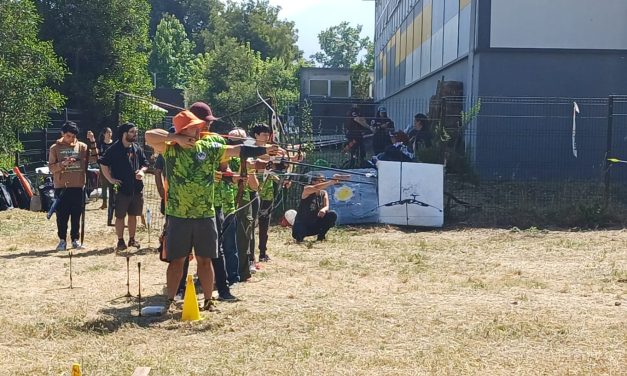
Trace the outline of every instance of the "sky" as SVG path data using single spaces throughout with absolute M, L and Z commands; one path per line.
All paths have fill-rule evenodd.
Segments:
M 295 22 L 295 26 L 298 30 L 298 47 L 304 51 L 303 57 L 307 58 L 320 50 L 317 37 L 320 31 L 345 21 L 354 27 L 359 24 L 363 25 L 361 37 L 369 36 L 372 41 L 374 37 L 374 11 L 375 1 L 353 0 L 268 0 L 272 6 L 281 6 L 280 18 Z

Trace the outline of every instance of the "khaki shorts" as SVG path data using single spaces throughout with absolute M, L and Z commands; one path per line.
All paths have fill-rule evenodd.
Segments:
M 133 216 L 141 216 L 143 213 L 143 204 L 144 206 L 143 194 L 140 192 L 129 196 L 121 193 L 117 193 L 115 199 L 115 218 L 125 218 L 126 215 Z
M 187 219 L 168 216 L 166 234 L 166 250 L 168 262 L 188 256 L 193 248 L 195 252 L 196 256 L 208 258 L 218 258 L 218 237 L 215 218 Z

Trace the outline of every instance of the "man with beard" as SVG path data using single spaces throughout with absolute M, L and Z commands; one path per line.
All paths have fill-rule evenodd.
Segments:
M 136 241 L 135 237 L 137 222 L 137 216 L 141 216 L 143 211 L 143 178 L 148 166 L 147 160 L 141 147 L 136 143 L 138 130 L 133 123 L 129 122 L 118 126 L 118 139 L 99 160 L 104 177 L 114 186 L 115 196 L 115 228 L 118 239 L 117 250 L 124 250 L 128 247 L 124 240 L 125 218 L 128 214 L 128 225 L 129 239 L 128 246 L 140 248 L 140 244 Z

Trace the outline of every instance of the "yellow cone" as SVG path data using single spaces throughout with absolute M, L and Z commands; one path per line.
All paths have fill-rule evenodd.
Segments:
M 75 362 L 72 366 L 72 369 L 71 376 L 80 376 L 82 375 L 81 370 L 80 364 L 76 363 Z
M 200 314 L 195 288 L 192 275 L 188 275 L 187 280 L 181 320 L 186 321 L 195 321 L 201 319 Z

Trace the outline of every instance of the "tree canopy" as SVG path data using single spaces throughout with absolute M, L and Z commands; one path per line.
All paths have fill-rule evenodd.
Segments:
M 52 87 L 62 81 L 66 72 L 64 64 L 56 55 L 50 42 L 40 40 L 37 35 L 41 22 L 32 0 L 23 0 L 18 2 L 10 1 L 0 1 L 0 72 L 0 155 L 7 155 L 18 149 L 20 145 L 16 137 L 18 131 L 25 132 L 44 125 L 49 119 L 48 114 L 52 109 L 62 107 L 65 98 Z
M 279 58 L 288 63 L 296 61 L 302 57 L 302 53 L 297 46 L 297 31 L 293 22 L 279 19 L 280 8 L 270 5 L 268 0 L 247 0 L 239 2 L 229 1 L 226 4 L 219 0 L 151 0 L 152 9 L 151 16 L 151 30 L 156 31 L 156 26 L 165 14 L 172 14 L 182 22 L 189 37 L 195 44 L 197 52 L 209 52 L 228 37 L 234 38 L 241 44 L 249 43 L 252 49 L 261 53 L 263 58 Z
M 198 100 L 202 100 L 212 104 L 215 113 L 219 116 L 238 111 L 247 106 L 258 101 L 257 90 L 265 97 L 270 96 L 276 99 L 279 104 L 298 100 L 299 84 L 297 76 L 298 64 L 285 65 L 281 59 L 273 58 L 264 59 L 260 53 L 251 49 L 250 45 L 242 45 L 234 38 L 227 38 L 213 50 L 200 56 L 194 63 L 190 81 L 187 92 L 187 102 L 192 102 Z M 242 119 L 247 122 L 262 119 Z
M 370 41 L 369 37 L 361 38 L 362 24 L 352 28 L 348 22 L 341 22 L 340 24 L 324 30 L 318 34 L 319 45 L 322 51 L 310 56 L 316 62 L 320 64 L 324 67 L 339 68 L 349 68 L 358 61 L 358 55 L 363 49 L 367 48 Z
M 45 20 L 42 29 L 43 38 L 52 40 L 56 52 L 65 59 L 71 73 L 61 86 L 61 90 L 69 99 L 69 106 L 82 109 L 89 117 L 92 122 L 101 123 L 109 118 L 114 108 L 114 95 L 116 91 L 124 91 L 141 95 L 149 95 L 152 88 L 151 78 L 147 69 L 150 46 L 148 30 L 150 6 L 147 0 L 101 0 L 95 1 L 73 0 L 37 0 L 39 10 Z
M 183 26 L 175 16 L 166 14 L 158 25 L 153 40 L 153 47 L 150 62 L 150 70 L 156 77 L 156 83 L 157 87 L 169 87 L 183 89 L 189 77 L 190 69 L 192 61 L 195 57 L 193 53 L 194 45 L 187 37 L 186 31 Z

